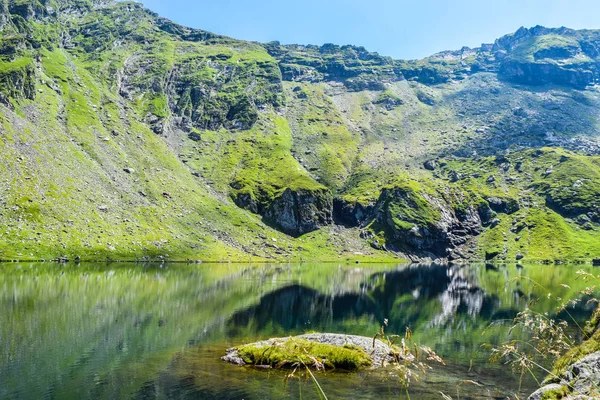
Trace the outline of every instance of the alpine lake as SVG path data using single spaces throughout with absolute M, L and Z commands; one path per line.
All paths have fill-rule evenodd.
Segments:
M 69 264 L 41 263 L 0 263 L 0 399 L 319 399 L 313 380 L 300 370 L 288 379 L 289 370 L 234 366 L 220 360 L 229 347 L 264 339 L 313 332 L 341 333 L 373 337 L 387 318 L 386 333 L 403 335 L 409 326 L 416 344 L 432 347 L 447 365 L 434 363 L 426 374 L 417 371 L 406 390 L 393 368 L 368 369 L 357 372 L 330 371 L 313 373 L 329 399 L 443 399 L 441 392 L 454 399 L 525 398 L 538 387 L 533 376 L 515 374 L 509 365 L 490 362 L 490 347 L 508 340 L 513 318 L 527 307 L 556 316 L 557 298 L 570 299 L 587 284 L 575 278 L 579 269 L 594 273 L 592 266 L 508 265 L 473 264 L 464 266 L 367 264 L 159 264 L 95 263 Z M 587 320 L 594 306 L 583 303 L 569 312 L 579 322 Z M 537 370 L 536 379 L 543 379 L 543 373 Z

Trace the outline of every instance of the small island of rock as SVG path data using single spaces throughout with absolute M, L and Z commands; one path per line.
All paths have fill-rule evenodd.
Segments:
M 363 368 L 375 368 L 404 358 L 398 348 L 389 345 L 380 340 L 360 336 L 325 333 L 314 333 L 285 338 L 275 338 L 228 349 L 222 360 L 238 365 L 250 365 L 264 367 L 290 368 L 296 365 L 305 365 L 309 367 L 320 369 L 334 369 L 355 370 Z

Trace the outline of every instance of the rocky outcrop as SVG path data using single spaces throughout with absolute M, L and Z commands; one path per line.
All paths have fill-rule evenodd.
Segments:
M 556 85 L 570 86 L 575 88 L 582 89 L 593 83 L 597 74 L 598 66 L 595 64 L 586 64 L 571 66 L 568 68 L 552 63 L 538 62 L 522 62 L 510 60 L 502 63 L 499 72 L 499 76 L 504 79 L 517 83 L 531 85 L 555 84 Z
M 488 197 L 486 200 L 489 205 L 490 209 L 497 213 L 509 214 L 513 214 L 521 209 L 520 208 L 519 204 L 516 200 L 512 199 L 508 199 L 493 197 Z
M 600 222 L 600 204 L 595 199 L 585 202 L 581 202 L 574 198 L 570 200 L 565 196 L 562 196 L 554 191 L 546 195 L 546 205 L 560 214 L 566 217 L 576 219 L 580 222 Z
M 362 47 L 352 46 L 339 46 L 331 44 L 326 44 L 322 46 L 311 46 L 289 45 L 283 46 L 278 42 L 272 42 L 265 45 L 269 53 L 278 60 L 283 79 L 287 81 L 306 81 L 310 82 L 333 81 L 343 83 L 349 91 L 374 90 L 382 90 L 386 89 L 386 84 L 404 79 L 402 73 L 391 58 L 381 56 L 376 53 L 369 52 Z
M 401 252 L 405 251 L 418 255 L 435 259 L 448 257 L 455 258 L 454 250 L 459 248 L 467 243 L 471 237 L 477 236 L 481 231 L 482 223 L 478 214 L 472 206 L 458 212 L 441 199 L 437 199 L 427 195 L 422 196 L 431 207 L 430 211 L 433 217 L 429 221 L 413 217 L 396 204 L 402 203 L 411 208 L 417 203 L 407 199 L 406 194 L 396 190 L 390 193 L 382 193 L 382 196 L 390 196 L 390 202 L 385 202 L 377 218 L 377 222 L 388 229 L 388 238 L 386 246 L 391 250 L 395 249 Z
M 430 106 L 434 106 L 436 103 L 436 101 L 434 97 L 424 91 L 420 90 L 419 89 L 416 93 L 416 95 L 417 99 L 422 103 Z
M 433 65 L 421 65 L 412 62 L 408 62 L 401 67 L 401 71 L 407 80 L 414 80 L 424 84 L 433 85 L 448 82 L 452 77 L 452 71 L 443 68 L 439 68 Z
M 157 22 L 158 28 L 163 31 L 176 36 L 185 41 L 199 42 L 208 40 L 218 38 L 219 36 L 210 32 L 205 31 L 191 28 L 180 25 L 173 22 L 165 18 L 158 17 Z
M 536 36 L 541 36 L 551 34 L 556 34 L 560 35 L 567 34 L 572 34 L 576 31 L 568 28 L 547 28 L 539 25 L 529 29 L 521 26 L 516 32 L 504 36 L 496 40 L 491 50 L 492 52 L 505 51 L 512 51 L 519 45 Z
M 26 20 L 37 18 L 42 18 L 48 15 L 48 9 L 38 1 L 10 1 L 8 5 L 8 9 L 9 13 L 22 18 Z M 45 0 L 43 3 L 47 3 Z
M 35 68 L 33 62 L 28 59 L 19 59 L 12 62 L 6 70 L 0 72 L 0 92 L 6 96 L 19 99 L 20 98 L 24 98 L 34 100 L 36 95 L 35 86 Z
M 513 34 L 504 36 L 496 41 L 492 50 L 500 64 L 499 71 L 499 77 L 516 83 L 532 85 L 540 85 L 547 84 L 562 85 L 582 89 L 595 82 L 599 75 L 598 50 L 598 36 L 593 32 L 581 32 L 566 28 L 547 28 L 539 26 L 529 29 L 521 28 Z
M 296 336 L 292 338 L 273 338 L 265 341 L 249 344 L 252 346 L 269 348 L 268 347 L 276 346 L 289 340 L 298 339 L 306 340 L 312 342 L 337 346 L 342 348 L 345 346 L 356 346 L 363 349 L 370 356 L 373 368 L 382 367 L 387 363 L 391 363 L 396 360 L 392 354 L 396 351 L 392 347 L 380 340 L 362 336 L 326 333 L 315 333 Z M 238 365 L 245 365 L 246 363 L 239 355 L 238 348 L 230 348 L 221 359 L 227 362 Z
M 0 9 L 0 13 L 5 14 L 10 14 L 14 17 L 21 18 L 25 20 L 37 20 L 57 17 L 61 14 L 67 14 L 82 13 L 88 11 L 93 8 L 107 7 L 115 3 L 115 0 L 89 0 L 85 1 L 71 0 L 26 0 L 12 1 L 3 1 Z
M 566 28 L 548 28 L 537 26 L 530 29 L 522 27 L 514 33 L 498 39 L 491 45 L 483 45 L 476 49 L 464 48 L 458 51 L 445 51 L 422 60 L 412 61 L 397 61 L 397 65 L 406 79 L 414 80 L 427 85 L 435 85 L 454 80 L 459 80 L 478 72 L 496 72 L 501 79 L 519 84 L 534 85 L 554 84 L 581 89 L 595 83 L 600 76 L 600 38 L 596 31 L 577 31 Z
M 364 227 L 363 236 L 371 241 L 372 247 L 381 248 L 411 256 L 416 260 L 426 258 L 432 259 L 463 258 L 470 251 L 467 246 L 470 240 L 481 233 L 484 225 L 477 205 L 473 204 L 465 207 L 456 207 L 443 197 L 439 197 L 406 186 L 383 189 L 377 201 L 372 206 L 345 202 L 341 199 L 336 199 L 334 213 L 337 222 L 346 225 Z
M 171 108 L 175 114 L 188 118 L 194 127 L 201 129 L 209 129 L 214 130 L 224 127 L 228 129 L 250 129 L 257 122 L 259 110 L 269 106 L 276 108 L 281 105 L 282 88 L 280 74 L 276 62 L 250 62 L 245 70 L 241 70 L 231 67 L 228 62 L 230 55 L 222 53 L 221 57 L 198 58 L 189 60 L 184 64 L 179 65 L 172 73 L 171 81 L 165 90 L 170 100 Z M 211 71 L 213 79 L 198 79 L 199 71 Z
M 333 217 L 336 224 L 351 227 L 363 226 L 367 222 L 371 220 L 375 209 L 375 204 L 365 205 L 358 203 L 347 202 L 339 198 L 335 198 L 333 202 Z
M 424 259 L 464 259 L 474 255 L 474 239 L 486 229 L 494 229 L 500 221 L 495 217 L 499 214 L 515 214 L 520 208 L 518 201 L 510 198 L 471 198 L 459 191 L 448 191 L 435 194 L 425 190 L 420 190 L 411 185 L 401 186 L 382 189 L 377 200 L 370 204 L 346 201 L 337 197 L 334 202 L 334 218 L 336 223 L 346 226 L 363 227 L 362 236 L 370 241 L 373 247 L 403 254 L 416 261 Z M 500 254 L 489 254 L 490 260 Z
M 333 201 L 331 194 L 328 189 L 321 189 L 313 190 L 301 189 L 293 190 L 288 188 L 280 195 L 269 204 L 264 213 L 264 220 L 287 234 L 294 236 L 298 236 L 318 229 L 324 226 L 332 223 Z
M 600 398 L 600 307 L 595 310 L 585 326 L 582 333 L 587 340 L 578 346 L 572 348 L 555 363 L 552 373 L 545 380 L 546 385 L 531 395 L 528 400 L 558 399 L 573 400 L 588 400 Z
M 274 197 L 268 194 L 264 187 L 246 187 L 237 182 L 231 183 L 232 191 L 232 197 L 237 206 L 263 216 L 264 222 L 285 233 L 292 236 L 299 236 L 333 223 L 333 199 L 330 191 L 326 188 L 304 188 L 286 189 Z
M 553 383 L 543 387 L 530 396 L 527 400 L 538 400 L 556 398 L 578 400 L 591 400 L 600 398 L 600 388 L 598 384 L 600 381 L 600 352 L 596 352 L 583 358 L 569 366 L 561 378 L 559 383 Z
M 425 257 L 438 258 L 443 258 L 447 256 L 447 252 L 451 245 L 449 234 L 449 225 L 437 222 L 433 223 L 420 224 L 416 221 L 401 214 L 396 213 L 392 208 L 385 207 L 377 218 L 377 222 L 389 230 L 387 235 L 386 246 L 387 250 L 394 250 L 400 252 L 404 251 Z

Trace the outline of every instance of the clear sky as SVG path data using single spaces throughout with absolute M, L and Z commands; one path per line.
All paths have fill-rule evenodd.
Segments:
M 147 7 L 180 24 L 240 39 L 264 42 L 277 40 L 284 44 L 321 44 L 326 43 L 362 45 L 371 51 L 401 59 L 421 58 L 443 50 L 459 49 L 463 46 L 475 47 L 483 43 L 491 43 L 497 37 L 513 32 L 521 26 L 529 27 L 539 25 L 554 27 L 565 26 L 578 29 L 587 28 L 600 28 L 600 0 L 377 0 L 147 0 L 141 0 Z

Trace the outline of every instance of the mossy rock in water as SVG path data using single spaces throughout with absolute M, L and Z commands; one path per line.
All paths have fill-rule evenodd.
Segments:
M 311 334 L 294 337 L 271 339 L 265 341 L 244 345 L 234 348 L 228 349 L 227 355 L 221 358 L 231 363 L 242 365 L 266 366 L 280 368 L 292 367 L 298 364 L 310 367 L 318 367 L 322 366 L 329 369 L 355 370 L 374 366 L 383 365 L 385 361 L 392 361 L 394 352 L 392 348 L 378 339 L 374 342 L 372 338 L 348 335 L 328 334 Z
M 313 365 L 321 363 L 327 368 L 358 369 L 362 367 L 367 367 L 371 365 L 371 361 L 365 350 L 357 346 L 348 344 L 340 347 L 335 345 L 312 342 L 305 339 L 295 338 L 291 338 L 281 342 L 277 342 L 270 346 L 265 346 L 258 344 L 252 344 L 241 346 L 238 350 L 240 356 L 246 364 L 255 365 L 268 365 L 272 367 L 278 367 L 291 366 L 297 364 Z

